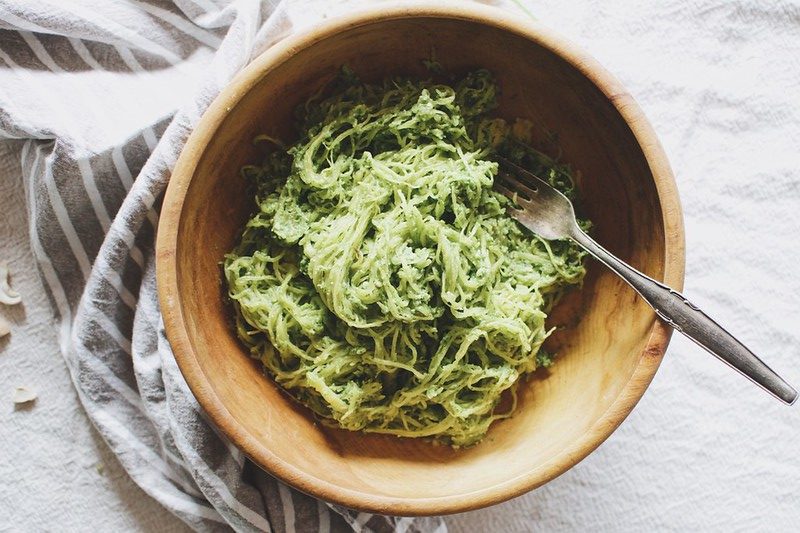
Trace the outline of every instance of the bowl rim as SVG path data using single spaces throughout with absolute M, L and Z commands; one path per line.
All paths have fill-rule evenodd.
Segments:
M 654 317 L 647 341 L 632 375 L 612 404 L 594 424 L 568 447 L 536 468 L 492 487 L 453 496 L 412 499 L 377 495 L 341 487 L 300 470 L 276 456 L 236 421 L 213 389 L 194 355 L 181 308 L 181 297 L 177 289 L 177 239 L 184 199 L 201 154 L 230 109 L 267 73 L 296 53 L 336 33 L 380 21 L 414 18 L 442 18 L 476 22 L 516 34 L 551 51 L 575 68 L 602 92 L 627 124 L 639 144 L 652 173 L 662 212 L 665 252 L 663 281 L 678 290 L 683 288 L 685 257 L 683 217 L 676 185 L 666 156 L 654 131 L 638 105 L 617 80 L 594 59 L 570 42 L 533 20 L 514 18 L 512 13 L 493 7 L 478 5 L 432 5 L 383 5 L 361 10 L 318 24 L 278 42 L 257 57 L 224 88 L 208 108 L 189 137 L 175 165 L 164 198 L 156 244 L 157 289 L 165 329 L 177 363 L 190 389 L 213 423 L 238 447 L 260 467 L 303 492 L 327 501 L 363 511 L 410 516 L 457 513 L 493 505 L 530 491 L 557 477 L 579 462 L 604 442 L 634 408 L 656 373 L 668 345 L 672 330 Z

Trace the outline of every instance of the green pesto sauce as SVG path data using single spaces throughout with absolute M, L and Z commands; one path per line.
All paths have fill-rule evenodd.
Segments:
M 509 201 L 491 189 L 498 168 L 491 155 L 496 151 L 526 166 L 570 196 L 575 192 L 569 168 L 518 142 L 526 137 L 524 121 L 511 126 L 487 115 L 496 105 L 496 85 L 489 71 L 479 70 L 450 85 L 396 78 L 377 85 L 362 84 L 352 76 L 342 81 L 332 97 L 313 97 L 299 110 L 301 139 L 289 148 L 272 153 L 261 166 L 244 167 L 243 173 L 257 185 L 257 211 L 247 223 L 238 246 L 225 259 L 224 270 L 241 340 L 281 386 L 323 419 L 343 428 L 410 437 L 429 437 L 454 446 L 472 445 L 484 437 L 492 421 L 512 414 L 494 412 L 504 391 L 514 394 L 521 377 L 552 360 L 540 347 L 550 332 L 545 323 L 547 314 L 567 286 L 580 283 L 584 275 L 583 252 L 567 241 L 546 241 L 524 230 L 504 212 Z

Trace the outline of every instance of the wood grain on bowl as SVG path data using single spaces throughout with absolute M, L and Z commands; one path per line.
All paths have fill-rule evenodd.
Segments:
M 293 108 L 330 81 L 345 64 L 367 81 L 376 81 L 391 75 L 429 76 L 421 61 L 434 54 L 447 71 L 460 72 L 480 66 L 492 70 L 501 88 L 498 113 L 505 118 L 525 117 L 557 137 L 562 159 L 581 171 L 580 190 L 584 214 L 594 222 L 593 236 L 615 254 L 648 275 L 679 289 L 682 285 L 684 260 L 682 216 L 672 174 L 660 145 L 637 105 L 615 79 L 584 53 L 534 23 L 518 21 L 490 7 L 446 7 L 382 8 L 331 22 L 281 43 L 260 56 L 225 89 L 201 120 L 178 161 L 164 201 L 158 238 L 157 271 L 160 301 L 168 336 L 182 373 L 211 420 L 258 465 L 301 490 L 335 503 L 371 511 L 406 515 L 452 513 L 494 504 L 543 484 L 577 463 L 610 435 L 644 393 L 662 358 L 671 333 L 622 281 L 593 261 L 583 289 L 570 295 L 554 313 L 557 323 L 568 325 L 550 341 L 560 350 L 556 366 L 522 386 L 520 407 L 512 418 L 494 424 L 484 442 L 470 449 L 455 450 L 424 441 L 349 432 L 320 426 L 306 409 L 290 400 L 245 353 L 233 332 L 219 261 L 232 246 L 255 203 L 238 169 L 259 160 L 261 155 L 251 141 L 260 132 L 293 141 Z

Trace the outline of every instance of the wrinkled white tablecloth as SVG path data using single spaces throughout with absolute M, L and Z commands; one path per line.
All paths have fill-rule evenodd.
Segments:
M 800 2 L 769 0 L 579 0 L 567 3 L 554 0 L 522 1 L 540 20 L 579 44 L 619 77 L 641 105 L 660 136 L 675 171 L 685 210 L 687 243 L 687 293 L 795 384 L 800 384 L 800 318 L 797 234 L 800 222 Z M 796 531 L 800 523 L 800 461 L 796 449 L 800 436 L 800 407 L 785 408 L 684 339 L 676 336 L 650 389 L 632 415 L 610 439 L 581 464 L 543 488 L 499 506 L 448 518 L 451 531 L 556 531 L 729 530 Z M 0 257 L 11 260 L 15 285 L 25 297 L 24 307 L 0 309 L 15 329 L 0 344 L 0 530 L 111 530 L 182 531 L 186 527 L 134 485 L 93 430 L 80 407 L 58 348 L 51 308 L 38 281 L 29 247 L 17 143 L 0 146 Z M 293 19 L 308 23 L 360 4 L 355 1 L 294 0 Z M 40 398 L 31 409 L 14 409 L 10 395 L 17 384 L 36 389 Z

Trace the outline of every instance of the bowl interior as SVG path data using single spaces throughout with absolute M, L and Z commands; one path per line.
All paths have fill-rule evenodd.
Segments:
M 182 200 L 175 241 L 176 301 L 188 345 L 175 351 L 184 373 L 188 364 L 197 370 L 188 380 L 198 398 L 224 432 L 259 464 L 310 493 L 353 506 L 398 513 L 455 511 L 493 503 L 543 483 L 575 463 L 609 435 L 638 398 L 659 362 L 664 346 L 645 351 L 655 324 L 653 311 L 626 286 L 596 262 L 589 262 L 589 275 L 582 289 L 571 293 L 556 310 L 550 323 L 564 327 L 549 341 L 560 357 L 549 372 L 538 373 L 522 385 L 519 409 L 512 418 L 496 423 L 483 443 L 470 449 L 455 450 L 423 441 L 349 432 L 319 426 L 304 408 L 290 401 L 243 351 L 231 328 L 231 311 L 225 301 L 220 262 L 236 242 L 242 225 L 254 206 L 252 196 L 239 173 L 240 166 L 260 161 L 263 149 L 250 141 L 261 132 L 293 141 L 293 109 L 336 76 L 342 65 L 348 65 L 364 80 L 378 80 L 388 75 L 430 76 L 421 61 L 434 55 L 447 72 L 459 73 L 479 66 L 491 69 L 501 86 L 498 114 L 509 119 L 521 116 L 534 122 L 539 133 L 556 135 L 560 158 L 579 170 L 583 214 L 593 220 L 595 238 L 618 256 L 658 280 L 665 271 L 665 224 L 653 174 L 639 143 L 607 95 L 549 46 L 497 25 L 440 16 L 396 16 L 381 20 L 362 20 L 336 32 L 320 32 L 300 46 L 255 62 L 248 77 L 227 94 L 229 109 L 210 122 L 189 155 L 184 154 L 176 171 L 192 175 L 185 188 L 174 196 Z M 652 367 L 619 420 L 603 416 L 624 393 L 638 366 L 650 358 Z

